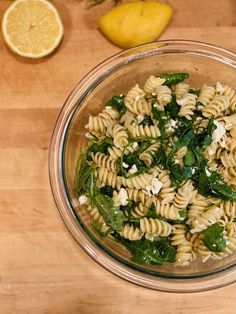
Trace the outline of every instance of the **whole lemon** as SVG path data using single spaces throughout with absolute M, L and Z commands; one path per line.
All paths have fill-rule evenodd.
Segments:
M 101 17 L 98 24 L 99 28 L 102 32 L 110 41 L 119 46 L 125 48 L 129 48 L 137 45 L 154 41 L 166 27 L 172 15 L 173 10 L 170 6 L 164 3 L 152 2 L 137 1 L 122 4 L 114 8 Z

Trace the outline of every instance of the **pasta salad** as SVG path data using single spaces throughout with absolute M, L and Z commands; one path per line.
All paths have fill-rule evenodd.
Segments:
M 150 75 L 142 88 L 137 83 L 126 94 L 112 97 L 97 116 L 90 116 L 86 125 L 88 141 L 87 147 L 81 150 L 76 171 L 76 187 L 80 204 L 85 204 L 94 221 L 93 226 L 101 236 L 106 236 L 123 245 L 130 251 L 132 261 L 141 264 L 154 264 L 173 263 L 177 266 L 189 266 L 198 255 L 204 262 L 210 259 L 221 259 L 236 251 L 236 92 L 232 87 L 217 82 L 213 87 L 205 84 L 199 90 L 190 86 L 186 81 L 189 77 L 189 73 L 166 73 L 158 76 Z

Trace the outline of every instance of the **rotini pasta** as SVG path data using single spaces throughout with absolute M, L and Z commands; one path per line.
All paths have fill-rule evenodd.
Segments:
M 140 219 L 140 229 L 143 233 L 147 233 L 152 235 L 165 237 L 169 236 L 172 230 L 172 226 L 169 223 L 162 220 L 150 218 L 145 217 L 145 218 Z

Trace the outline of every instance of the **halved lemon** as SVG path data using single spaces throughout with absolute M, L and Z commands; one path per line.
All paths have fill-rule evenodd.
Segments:
M 10 48 L 12 50 L 19 55 L 31 58 L 38 58 L 43 57 L 53 52 L 60 43 L 63 36 L 63 25 L 56 9 L 51 3 L 45 0 L 15 0 L 8 8 L 3 15 L 2 24 L 2 32 L 5 41 Z

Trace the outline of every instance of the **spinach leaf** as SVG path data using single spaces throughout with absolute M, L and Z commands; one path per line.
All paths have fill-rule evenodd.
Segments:
M 149 218 L 158 218 L 158 216 L 156 212 L 156 208 L 153 202 L 148 209 L 148 211 L 146 216 Z
M 108 148 L 112 146 L 113 144 L 113 143 L 112 139 L 108 138 L 105 138 L 105 139 L 98 141 L 92 141 L 91 143 L 88 147 L 88 152 L 93 152 L 95 155 L 98 152 L 105 153 L 105 155 L 108 151 Z
M 224 227 L 216 223 L 210 226 L 205 230 L 203 231 L 204 237 L 204 242 L 208 249 L 214 252 L 221 252 L 225 249 L 226 245 L 226 240 L 224 236 Z
M 87 161 L 86 152 L 82 150 L 81 150 L 77 164 L 76 171 L 76 190 L 78 194 L 82 194 L 84 190 L 84 187 L 89 178 L 90 178 L 92 169 L 91 168 Z
M 98 194 L 95 198 L 95 204 L 98 210 L 103 217 L 103 218 L 107 225 L 112 227 L 115 231 L 119 232 L 122 231 L 124 220 L 125 218 L 123 213 L 119 208 L 114 206 L 113 200 L 109 196 L 101 194 Z
M 91 169 L 90 175 L 88 179 L 87 180 L 84 185 L 83 190 L 86 196 L 88 196 L 90 199 L 92 207 L 93 206 L 95 202 L 95 198 L 99 193 L 99 192 L 96 186 L 96 180 L 95 175 L 93 169 Z
M 177 84 L 183 81 L 188 78 L 189 78 L 189 74 L 187 73 L 164 73 L 160 75 L 160 78 L 162 78 L 166 80 L 164 84 L 163 85 L 169 86 Z
M 196 162 L 196 158 L 194 153 L 193 152 L 191 148 L 189 148 L 185 156 L 184 157 L 183 162 L 184 160 L 184 165 L 187 166 L 191 166 L 195 165 Z
M 200 146 L 201 147 L 205 147 L 211 144 L 212 142 L 212 134 L 215 129 L 216 129 L 216 125 L 214 123 L 214 116 L 212 116 L 209 120 L 207 128 L 203 130 L 204 131 L 196 135 L 196 145 Z
M 123 211 L 121 212 L 127 212 L 128 214 L 128 221 L 129 223 L 132 219 L 132 211 L 137 205 L 137 203 L 131 200 L 129 200 L 127 205 L 123 206 L 122 206 L 119 208 Z
M 161 147 L 156 152 L 152 154 L 153 160 L 153 166 L 157 166 L 158 165 L 162 167 L 165 167 L 166 163 L 166 156 L 165 149 L 162 144 Z
M 107 185 L 101 188 L 100 189 L 100 193 L 104 195 L 106 195 L 110 197 L 114 196 L 113 195 L 113 191 L 116 190 L 110 186 Z
M 169 238 L 164 238 L 158 237 L 152 242 L 148 240 L 128 241 L 121 241 L 122 244 L 125 245 L 130 252 L 134 256 L 132 256 L 131 260 L 139 264 L 146 264 L 161 265 L 166 262 L 171 263 L 175 261 L 176 249 L 172 246 Z
M 191 88 L 189 91 L 189 93 L 194 94 L 198 96 L 199 96 L 200 92 L 200 90 L 194 89 Z
M 107 106 L 111 107 L 115 109 L 122 115 L 126 112 L 127 109 L 125 105 L 124 98 L 125 96 L 123 95 L 121 96 L 114 96 L 107 102 L 106 106 Z
M 159 110 L 153 105 L 152 108 L 152 112 L 154 120 L 155 119 L 159 122 L 158 125 L 158 127 L 160 131 L 161 136 L 162 140 L 166 135 L 165 126 L 167 124 L 168 120 L 166 116 L 166 115 L 165 111 Z
M 149 125 L 147 126 L 153 125 L 153 121 L 152 121 L 151 117 L 147 116 L 146 115 L 140 124 L 143 125 Z
M 167 116 L 169 116 L 169 118 L 173 119 L 177 117 L 181 107 L 177 104 L 176 100 L 176 96 L 174 95 L 173 94 L 171 102 L 165 106 L 165 111 Z
M 193 168 L 191 166 L 185 165 L 184 164 L 183 170 L 183 174 L 185 179 L 187 180 L 191 178 L 192 178 L 194 173 L 193 172 Z

